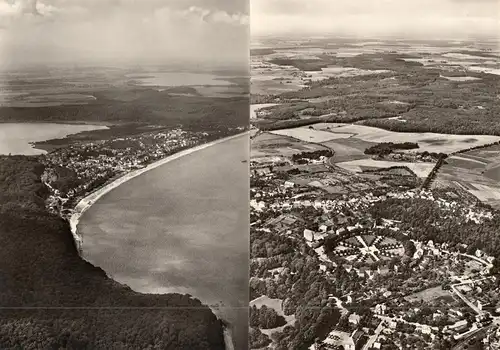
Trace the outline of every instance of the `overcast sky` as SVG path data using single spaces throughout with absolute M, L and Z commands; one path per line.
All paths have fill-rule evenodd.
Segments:
M 232 63 L 236 62 L 245 63 L 248 49 L 248 1 L 244 0 L 0 0 L 0 63 L 37 61 L 45 63 L 101 61 L 114 62 L 167 62 L 171 60 L 189 60 L 194 58 L 203 62 Z
M 429 39 L 434 38 L 459 38 L 483 36 L 498 37 L 500 32 L 500 0 L 314 0 L 250 0 L 251 15 L 250 19 L 252 36 L 288 34 L 294 34 L 299 36 L 303 34 L 326 34 L 367 37 L 393 36 Z

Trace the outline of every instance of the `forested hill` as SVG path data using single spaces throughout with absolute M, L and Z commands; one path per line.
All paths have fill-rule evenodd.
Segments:
M 109 279 L 103 271 L 80 258 L 76 250 L 67 222 L 45 211 L 44 201 L 48 193 L 40 178 L 44 168 L 36 159 L 20 156 L 0 156 L 0 284 L 0 305 L 3 309 L 0 315 L 0 349 L 203 349 L 224 349 L 222 325 L 209 308 L 190 296 L 177 294 L 155 295 L 140 294 Z

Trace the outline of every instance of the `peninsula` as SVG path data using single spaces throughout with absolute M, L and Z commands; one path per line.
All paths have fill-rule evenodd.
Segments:
M 3 268 L 0 277 L 3 314 L 0 320 L 0 347 L 132 349 L 143 348 L 145 343 L 156 349 L 226 349 L 231 335 L 223 330 L 225 322 L 218 319 L 209 307 L 190 294 L 142 294 L 111 279 L 104 270 L 82 259 L 79 252 L 81 239 L 76 233 L 77 221 L 83 210 L 105 193 L 134 177 L 168 162 L 242 133 L 247 129 L 248 111 L 248 97 L 235 95 L 221 97 L 197 96 L 178 96 L 174 87 L 158 91 L 153 87 L 137 86 L 125 76 L 128 72 L 94 68 L 89 71 L 83 70 L 80 83 L 57 80 L 43 81 L 44 91 L 64 89 L 68 95 L 63 103 L 32 104 L 29 99 L 40 98 L 39 79 L 21 78 L 13 74 L 8 77 L 15 101 L 0 106 L 0 122 L 19 123 L 69 123 L 107 125 L 99 130 L 89 130 L 59 139 L 36 142 L 33 146 L 46 152 L 36 156 L 0 155 L 0 238 L 5 248 L 0 255 Z M 92 81 L 94 76 L 104 76 L 105 83 Z M 88 94 L 96 98 L 80 100 Z

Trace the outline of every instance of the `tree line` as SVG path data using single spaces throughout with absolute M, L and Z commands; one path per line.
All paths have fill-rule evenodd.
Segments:
M 276 328 L 282 326 L 286 324 L 285 318 L 277 313 L 273 308 L 269 308 L 265 305 L 259 308 L 258 309 L 255 304 L 250 308 L 249 315 L 250 313 L 249 322 L 250 327 L 256 327 L 264 329 L 269 329 Z
M 418 144 L 413 142 L 396 143 L 390 142 L 383 142 L 372 146 L 365 149 L 364 154 L 371 155 L 385 156 L 391 153 L 396 150 L 408 150 L 420 148 Z
M 128 286 L 120 284 L 107 277 L 104 271 L 79 257 L 68 222 L 45 211 L 45 200 L 49 193 L 40 179 L 45 167 L 34 157 L 13 156 L 0 158 L 0 240 L 2 247 L 0 251 L 0 307 L 5 308 L 0 315 L 0 348 L 5 349 L 163 349 L 224 349 L 223 326 L 210 309 L 192 296 L 179 294 L 146 295 L 132 291 Z
M 307 152 L 303 152 L 295 154 L 292 155 L 292 161 L 301 164 L 306 164 L 308 159 L 313 160 L 318 160 L 322 157 L 326 157 L 328 158 L 332 157 L 335 153 L 331 150 L 328 150 L 324 149 L 325 150 L 319 150 Z

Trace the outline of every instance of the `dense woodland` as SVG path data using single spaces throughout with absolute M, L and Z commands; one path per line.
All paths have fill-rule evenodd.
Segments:
M 276 121 L 272 120 L 260 120 L 253 123 L 256 127 L 263 131 L 267 131 L 285 129 L 289 129 L 304 126 L 315 124 L 321 122 L 328 122 L 328 119 L 322 118 L 309 118 L 307 119 L 302 119 L 294 120 L 296 119 L 288 120 L 280 120 Z
M 340 313 L 333 302 L 328 299 L 328 295 L 348 282 L 338 279 L 328 279 L 318 269 L 319 261 L 308 246 L 296 240 L 282 236 L 277 233 L 251 230 L 251 257 L 269 257 L 264 262 L 258 262 L 253 260 L 251 264 L 251 276 L 265 277 L 265 279 L 251 278 L 250 283 L 250 298 L 254 299 L 262 295 L 283 300 L 283 308 L 285 315 L 295 314 L 296 322 L 294 326 L 285 326 L 281 335 L 276 339 L 277 349 L 307 349 L 314 341 L 316 337 L 323 337 L 336 325 L 340 317 Z M 277 280 L 270 278 L 268 270 L 277 267 L 284 267 Z
M 396 150 L 408 150 L 415 149 L 419 148 L 418 144 L 413 142 L 396 143 L 390 142 L 383 142 L 367 148 L 364 152 L 365 154 L 372 155 L 384 156 L 389 154 Z
M 78 254 L 67 222 L 58 217 L 47 213 L 43 205 L 48 192 L 39 179 L 45 168 L 34 158 L 19 156 L 2 156 L 0 160 L 0 238 L 2 248 L 0 252 L 0 306 L 4 309 L 0 315 L 0 348 L 5 349 L 190 349 L 224 349 L 222 325 L 209 308 L 190 296 L 178 294 L 148 295 L 137 293 L 107 277 L 104 271 L 81 259 Z
M 464 83 L 447 80 L 441 76 L 465 75 L 463 72 L 450 72 L 435 68 L 424 67 L 418 62 L 406 62 L 402 58 L 411 56 L 399 54 L 364 54 L 355 57 L 341 58 L 325 55 L 319 55 L 320 60 L 281 59 L 271 61 L 276 64 L 289 65 L 308 71 L 317 70 L 330 65 L 375 70 L 391 70 L 378 74 L 349 77 L 334 77 L 310 83 L 307 87 L 298 91 L 286 92 L 266 101 L 289 101 L 284 105 L 292 108 L 280 106 L 273 109 L 273 113 L 266 117 L 269 123 L 284 124 L 286 119 L 293 121 L 306 117 L 321 117 L 321 121 L 340 122 L 357 122 L 393 131 L 408 132 L 432 132 L 450 134 L 489 134 L 500 135 L 500 127 L 496 117 L 500 111 L 500 104 L 497 97 L 499 80 L 497 75 L 469 71 L 467 75 L 480 79 Z M 325 97 L 325 102 L 308 102 L 304 100 Z M 259 125 L 265 123 L 259 120 Z M 268 124 L 267 128 L 273 127 Z
M 477 249 L 481 249 L 489 255 L 495 257 L 494 266 L 492 273 L 500 273 L 500 236 L 497 231 L 500 226 L 500 216 L 497 212 L 491 221 L 486 221 L 480 224 L 472 222 L 466 222 L 461 218 L 449 215 L 434 202 L 429 200 L 419 199 L 389 199 L 385 201 L 376 203 L 371 209 L 371 214 L 376 218 L 388 218 L 402 221 L 402 230 L 409 230 L 411 233 L 411 238 L 420 241 L 424 241 L 432 240 L 438 243 L 448 243 L 452 249 L 473 254 Z M 466 250 L 460 245 L 465 244 L 468 246 Z
M 328 63 L 320 60 L 312 59 L 295 59 L 281 58 L 278 58 L 268 61 L 273 64 L 278 65 L 292 66 L 302 71 L 321 71 L 322 68 L 328 67 Z
M 263 348 L 271 343 L 271 341 L 268 336 L 262 333 L 259 329 L 255 327 L 251 327 L 249 333 L 249 345 L 250 349 L 259 349 Z
M 217 129 L 221 127 L 247 127 L 249 118 L 248 97 L 215 98 L 211 97 L 189 96 L 173 96 L 165 91 L 160 92 L 151 89 L 136 87 L 117 87 L 102 91 L 94 92 L 90 91 L 97 99 L 86 104 L 78 105 L 66 105 L 31 108 L 9 107 L 0 107 L 1 122 L 89 122 L 114 124 L 133 123 L 172 126 L 182 125 L 186 129 L 198 131 L 207 131 Z
M 286 324 L 285 318 L 277 314 L 277 313 L 273 308 L 269 308 L 265 305 L 259 308 L 254 305 L 250 308 L 249 315 L 250 313 L 249 322 L 250 327 L 258 327 L 264 329 L 270 329 L 282 326 Z

